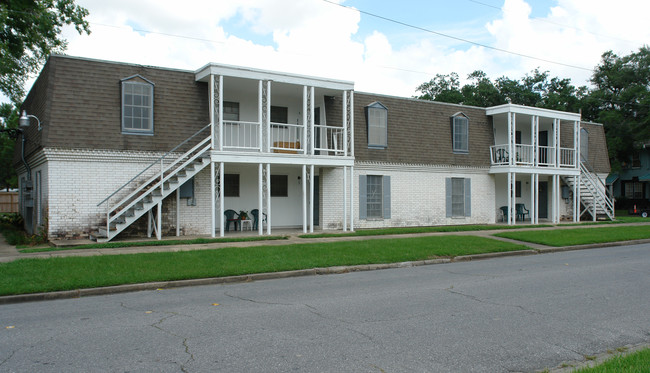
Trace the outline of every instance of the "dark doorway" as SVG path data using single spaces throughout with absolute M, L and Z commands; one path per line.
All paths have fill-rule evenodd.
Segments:
M 314 189 L 313 208 L 313 218 L 314 226 L 319 226 L 319 212 L 320 208 L 319 191 L 320 188 L 319 183 L 319 176 L 315 174 L 314 179 L 314 186 L 313 191 Z
M 538 203 L 538 217 L 544 219 L 548 219 L 548 182 L 544 181 L 540 181 L 538 184 L 538 190 L 539 194 Z
M 548 131 L 539 131 L 538 134 L 538 146 L 540 147 L 539 151 L 538 152 L 538 163 L 544 163 L 542 164 L 548 163 L 549 155 L 549 149 L 547 148 L 540 148 L 542 147 L 547 147 L 548 145 Z

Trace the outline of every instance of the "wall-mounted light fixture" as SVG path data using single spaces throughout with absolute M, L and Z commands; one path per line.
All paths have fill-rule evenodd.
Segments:
M 25 128 L 29 127 L 30 123 L 30 118 L 33 118 L 37 120 L 38 126 L 38 130 L 40 131 L 42 127 L 41 128 L 41 123 L 39 119 L 36 116 L 32 115 L 28 115 L 24 109 L 21 116 L 19 119 L 19 123 L 20 127 Z

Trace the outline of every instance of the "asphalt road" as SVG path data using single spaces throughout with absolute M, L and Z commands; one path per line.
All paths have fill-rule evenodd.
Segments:
M 0 371 L 33 372 L 37 371 L 204 372 L 212 371 L 235 372 L 487 372 L 528 371 L 557 366 L 563 361 L 576 360 L 620 346 L 650 342 L 650 244 L 558 253 L 335 275 L 293 278 L 227 285 L 206 286 L 0 306 Z

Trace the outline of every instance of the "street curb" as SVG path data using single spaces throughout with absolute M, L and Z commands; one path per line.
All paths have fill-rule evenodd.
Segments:
M 535 255 L 540 253 L 536 250 L 530 249 L 532 250 L 522 250 L 503 252 L 488 253 L 459 256 L 453 258 L 452 261 L 457 262 L 469 261 L 496 258 L 514 256 Z
M 341 274 L 354 272 L 401 268 L 457 262 L 464 262 L 516 256 L 523 256 L 570 251 L 621 246 L 633 244 L 645 244 L 650 243 L 650 239 L 559 247 L 478 254 L 458 256 L 456 257 L 393 263 L 373 264 L 345 266 L 337 266 L 276 272 L 209 278 L 165 281 L 121 285 L 51 292 L 0 296 L 0 305 L 28 302 L 78 298 L 89 296 L 105 295 L 141 291 L 159 290 L 193 286 L 230 284 L 275 279 L 320 275 Z

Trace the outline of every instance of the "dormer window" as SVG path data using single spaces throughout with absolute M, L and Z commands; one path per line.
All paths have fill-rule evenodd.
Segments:
M 455 114 L 451 118 L 452 133 L 453 153 L 469 153 L 469 120 L 467 116 L 460 112 Z
M 127 134 L 138 134 L 153 135 L 153 109 L 154 91 L 153 93 L 154 83 L 139 75 L 135 75 L 121 80 L 122 112 L 122 133 Z
M 364 108 L 366 109 L 368 148 L 387 148 L 387 108 L 379 102 L 374 102 Z

